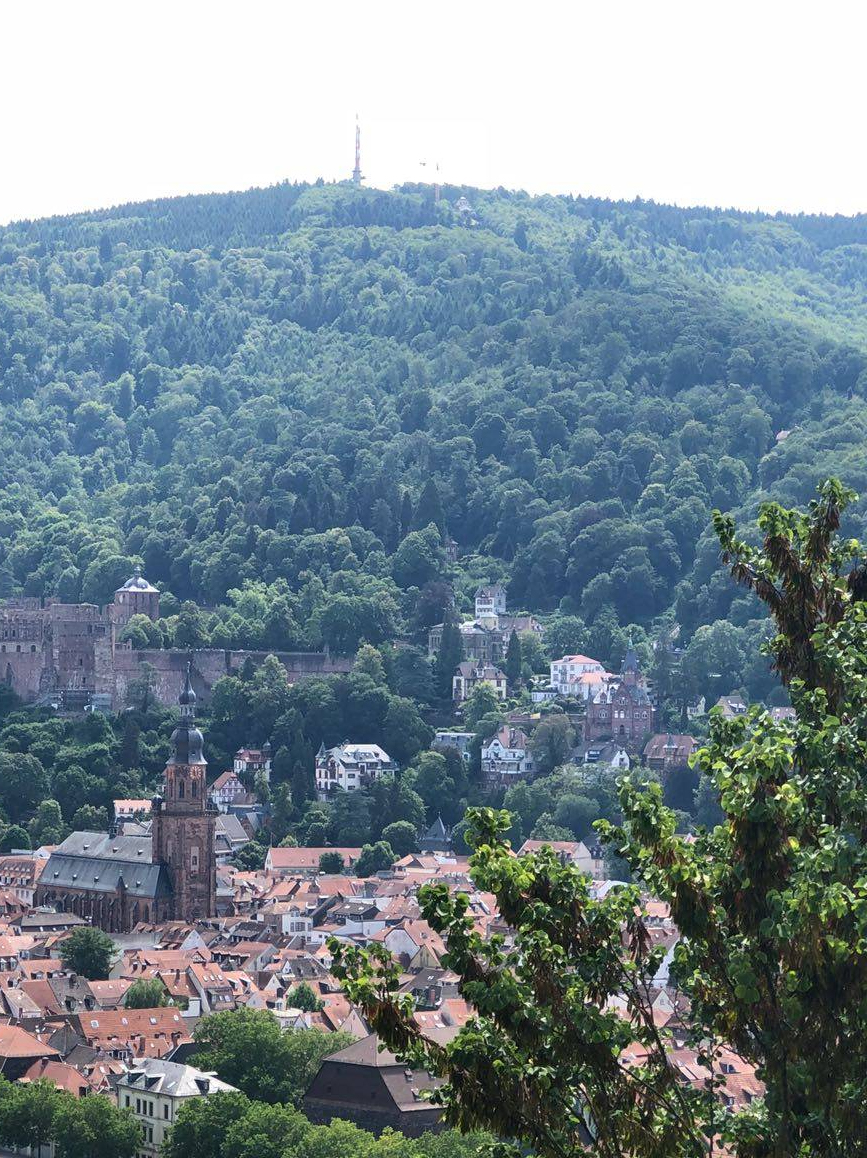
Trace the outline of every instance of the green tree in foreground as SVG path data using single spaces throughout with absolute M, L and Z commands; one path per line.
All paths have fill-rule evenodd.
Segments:
M 186 1099 L 161 1150 L 161 1158 L 271 1158 L 477 1158 L 481 1144 L 490 1140 L 478 1136 L 462 1135 L 454 1131 L 423 1134 L 419 1139 L 411 1139 L 387 1127 L 378 1138 L 345 1120 L 336 1119 L 326 1126 L 315 1126 L 299 1111 L 289 1106 L 264 1103 L 247 1098 L 244 1094 L 224 1092 L 207 1097 Z
M 125 1007 L 129 1009 L 152 1008 L 168 1005 L 168 994 L 162 982 L 156 978 L 139 978 L 131 984 L 126 993 L 124 1000 Z
M 119 1109 L 106 1096 L 90 1096 L 80 1099 L 65 1097 L 55 1119 L 56 1155 L 60 1158 L 133 1158 L 141 1138 L 141 1129 L 129 1110 Z
M 63 941 L 60 948 L 61 958 L 65 969 L 81 975 L 91 980 L 104 979 L 108 978 L 115 946 L 111 938 L 101 930 L 87 926 L 79 926 Z
M 0 1141 L 7 1146 L 38 1151 L 39 1147 L 53 1142 L 58 1158 L 133 1158 L 141 1138 L 141 1130 L 129 1111 L 117 1108 L 108 1097 L 97 1095 L 79 1099 L 44 1080 L 25 1083 L 11 1083 L 0 1076 Z
M 298 1104 L 325 1057 L 352 1042 L 351 1036 L 341 1032 L 325 1034 L 317 1030 L 283 1031 L 277 1019 L 269 1011 L 240 1008 L 208 1015 L 197 1024 L 194 1033 L 197 1050 L 192 1063 L 206 1070 L 215 1071 L 220 1078 L 249 1096 L 265 1102 Z
M 366 952 L 334 944 L 335 970 L 387 1043 L 447 1079 L 440 1094 L 447 1122 L 465 1129 L 483 1126 L 548 1158 L 583 1152 L 622 1158 L 696 1158 L 709 1152 L 710 1137 L 740 1158 L 830 1158 L 867 1154 L 867 763 L 867 558 L 857 542 L 837 537 L 841 515 L 852 495 L 832 480 L 805 514 L 765 503 L 758 518 L 764 545 L 757 550 L 736 539 L 731 519 L 716 515 L 715 526 L 734 576 L 767 603 L 778 629 L 769 649 L 797 713 L 795 722 L 777 723 L 763 710 L 729 721 L 716 714 L 698 765 L 720 796 L 723 822 L 688 844 L 676 835 L 676 815 L 663 805 L 660 786 L 626 777 L 621 785 L 622 828 L 601 824 L 604 836 L 654 896 L 667 900 L 682 936 L 675 954 L 674 974 L 691 1003 L 691 1040 L 720 1083 L 719 1052 L 726 1045 L 757 1067 L 767 1093 L 744 1109 L 724 1110 L 711 1083 L 683 1085 L 665 1059 L 671 1040 L 653 1022 L 650 983 L 661 957 L 640 914 L 639 891 L 630 885 L 595 900 L 584 877 L 549 851 L 515 859 L 504 839 L 509 815 L 481 809 L 471 813 L 472 875 L 477 888 L 494 894 L 504 920 L 517 932 L 514 947 L 478 936 L 467 913 L 468 899 L 437 884 L 420 892 L 423 916 L 448 940 L 447 967 L 457 972 L 478 1016 L 446 1047 L 426 1040 L 413 1019 L 411 1003 L 398 995 L 399 971 L 380 945 Z M 607 1004 L 616 994 L 625 999 L 627 1017 L 616 1014 Z

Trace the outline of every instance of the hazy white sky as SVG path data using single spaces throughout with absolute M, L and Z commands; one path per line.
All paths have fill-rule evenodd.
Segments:
M 852 213 L 866 209 L 864 51 L 867 9 L 853 0 L 806 4 L 768 0 L 572 0 L 568 3 L 455 0 L 318 0 L 233 0 L 1 0 L 0 222 L 166 195 L 244 188 L 283 180 L 347 177 L 352 167 L 355 111 L 362 123 L 362 166 L 369 183 L 385 187 L 431 173 L 418 163 L 439 161 L 444 180 L 479 185 L 741 207 Z

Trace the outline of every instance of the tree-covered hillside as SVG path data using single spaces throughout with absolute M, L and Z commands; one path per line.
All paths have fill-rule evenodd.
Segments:
M 168 200 L 0 229 L 0 590 L 103 602 L 136 561 L 166 592 L 169 613 L 188 600 L 218 611 L 201 618 L 190 608 L 161 629 L 166 642 L 287 647 L 327 644 L 346 651 L 402 633 L 417 637 L 440 616 L 451 579 L 464 609 L 479 579 L 506 578 L 513 607 L 580 617 L 596 647 L 627 623 L 649 629 L 676 610 L 682 640 L 724 616 L 742 633 L 732 679 L 742 674 L 758 609 L 724 581 L 708 528 L 711 509 L 752 507 L 761 495 L 804 503 L 820 477 L 836 472 L 865 492 L 867 420 L 867 219 L 788 217 L 447 188 L 436 206 L 429 189 L 410 187 L 391 193 L 320 184 Z M 442 548 L 446 536 L 458 545 L 456 564 Z M 456 209 L 463 193 L 473 214 Z

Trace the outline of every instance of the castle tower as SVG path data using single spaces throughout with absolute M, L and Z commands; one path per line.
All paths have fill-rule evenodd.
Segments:
M 153 862 L 166 865 L 173 894 L 172 918 L 188 922 L 216 915 L 216 881 L 215 830 L 217 813 L 208 800 L 206 784 L 206 762 L 203 756 L 203 738 L 194 721 L 196 696 L 191 685 L 191 665 L 187 665 L 185 685 L 179 697 L 181 717 L 171 737 L 172 751 L 165 770 L 164 796 L 155 798 L 152 804 Z
M 125 582 L 115 593 L 112 614 L 113 621 L 118 625 L 125 625 L 134 614 L 143 614 L 155 622 L 159 617 L 159 591 L 142 576 L 137 568 L 132 577 Z

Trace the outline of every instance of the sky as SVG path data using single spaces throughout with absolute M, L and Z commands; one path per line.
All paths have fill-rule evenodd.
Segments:
M 404 181 L 431 180 L 437 164 L 444 182 L 657 201 L 769 210 L 854 213 L 867 210 L 867 152 L 864 148 L 863 46 L 867 32 L 867 6 L 844 2 L 673 0 L 541 0 L 516 5 L 509 0 L 366 0 L 301 3 L 297 0 L 147 0 L 3 0 L 0 11 L 3 63 L 0 69 L 0 223 L 171 195 L 241 189 L 285 180 L 346 179 L 352 170 L 356 112 L 362 129 L 362 168 L 368 184 L 385 188 Z

